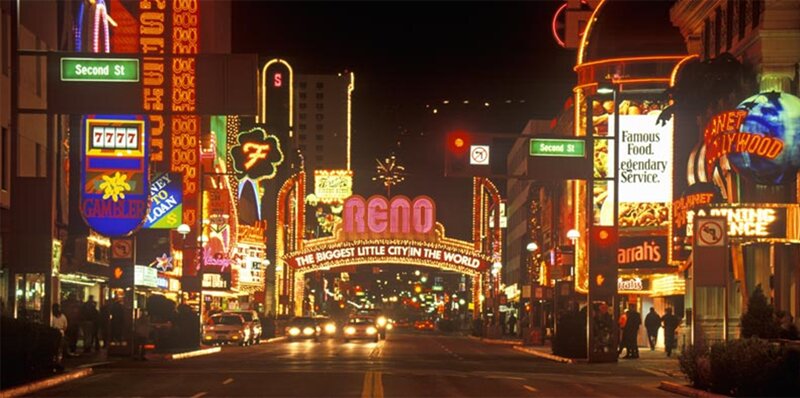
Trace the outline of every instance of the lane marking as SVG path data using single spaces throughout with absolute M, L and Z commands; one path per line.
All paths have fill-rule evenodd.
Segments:
M 202 392 L 198 393 L 192 396 L 191 398 L 200 398 L 208 394 L 206 393 L 208 392 Z
M 369 371 L 365 373 L 361 397 L 364 398 L 372 398 L 373 384 L 372 386 L 373 371 Z
M 665 374 L 661 372 L 647 368 L 637 368 L 640 370 L 656 376 L 658 377 L 662 377 L 666 375 Z
M 229 378 L 222 382 L 224 383 L 221 384 L 226 385 L 231 383 L 235 380 L 233 378 Z
M 524 388 L 529 391 L 534 392 L 539 392 L 537 391 L 539 390 L 534 387 L 527 385 L 523 385 Z
M 383 386 L 382 381 L 382 372 L 375 372 L 375 375 L 373 380 L 374 384 L 374 392 L 373 397 L 376 398 L 383 398 L 384 396 Z

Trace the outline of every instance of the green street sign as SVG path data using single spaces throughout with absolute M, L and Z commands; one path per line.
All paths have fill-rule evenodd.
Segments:
M 562 139 L 530 138 L 530 156 L 539 157 L 585 157 L 586 153 L 585 146 L 585 141 L 582 139 Z
M 139 63 L 139 59 L 133 58 L 65 58 L 60 59 L 60 73 L 61 81 L 113 82 L 138 82 L 140 78 Z

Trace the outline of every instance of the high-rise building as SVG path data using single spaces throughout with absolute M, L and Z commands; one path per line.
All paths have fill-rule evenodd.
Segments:
M 294 143 L 303 156 L 306 171 L 329 169 L 350 169 L 351 126 L 352 116 L 351 96 L 354 89 L 354 75 L 351 71 L 332 75 L 297 75 L 295 95 L 296 110 L 294 124 L 295 128 Z

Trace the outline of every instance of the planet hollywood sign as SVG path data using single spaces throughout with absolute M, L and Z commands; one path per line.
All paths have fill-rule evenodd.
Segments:
M 289 265 L 295 268 L 306 269 L 317 269 L 348 265 L 359 263 L 385 263 L 442 264 L 455 269 L 467 269 L 477 271 L 485 269 L 489 263 L 487 258 L 453 248 L 447 248 L 441 245 L 415 241 L 404 241 L 396 243 L 381 243 L 366 241 L 360 242 L 349 242 L 339 246 L 310 249 L 287 258 Z

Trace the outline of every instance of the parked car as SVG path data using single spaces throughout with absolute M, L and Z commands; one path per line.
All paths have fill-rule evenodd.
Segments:
M 320 328 L 320 335 L 328 337 L 334 337 L 337 332 L 337 325 L 335 321 L 328 317 L 320 316 L 315 318 L 317 324 Z
M 298 339 L 312 339 L 317 342 L 319 339 L 321 329 L 314 318 L 310 317 L 295 317 L 289 321 L 286 327 L 286 335 L 289 341 L 292 341 Z
M 355 339 L 368 339 L 378 343 L 379 339 L 379 331 L 374 317 L 368 316 L 358 316 L 358 315 L 350 318 L 344 328 L 344 341 L 348 342 Z
M 203 327 L 203 342 L 206 344 L 217 344 L 230 343 L 245 346 L 251 341 L 251 327 L 241 315 L 230 313 L 223 313 L 211 316 Z
M 245 321 L 251 329 L 251 343 L 258 344 L 263 335 L 263 331 L 260 319 L 257 312 L 253 310 L 238 310 L 227 312 L 233 314 L 237 314 L 243 317 Z

